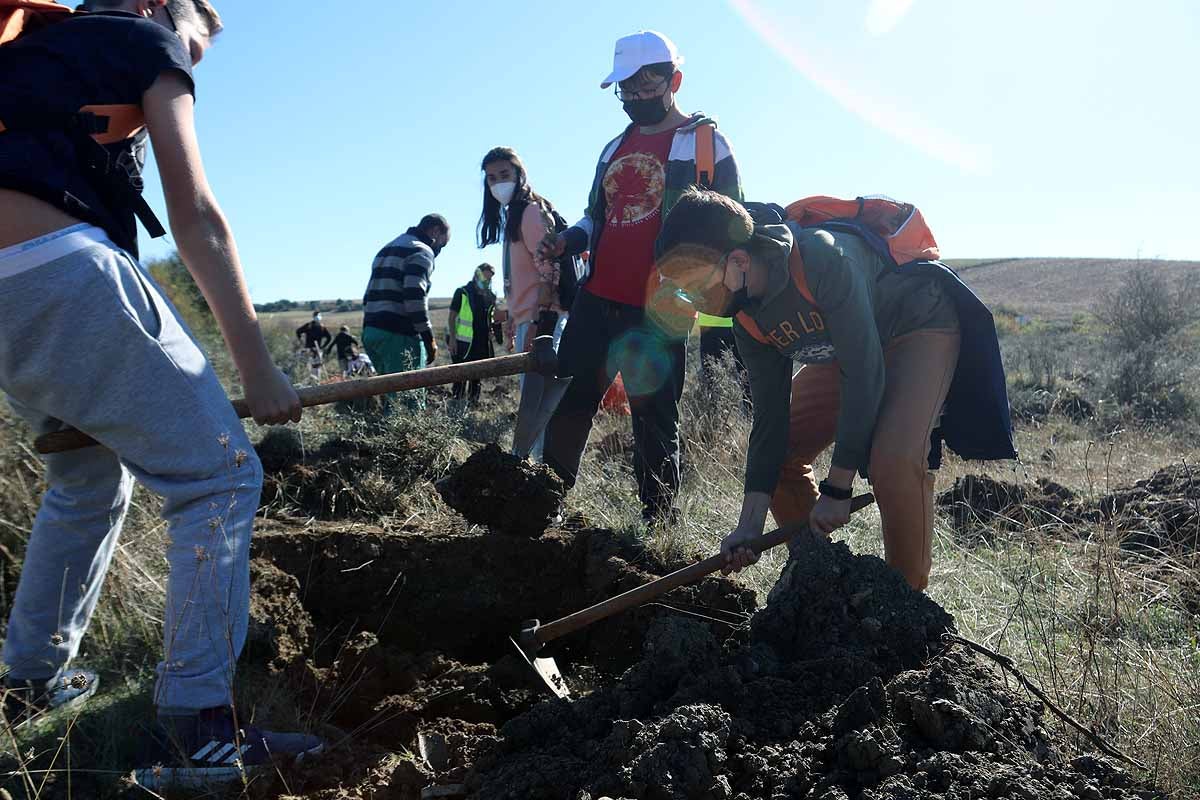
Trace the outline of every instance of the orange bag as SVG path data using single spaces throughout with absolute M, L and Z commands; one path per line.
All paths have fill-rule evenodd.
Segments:
M 23 34 L 66 18 L 73 13 L 72 9 L 54 0 L 0 0 L 0 45 L 13 41 Z
M 933 261 L 940 258 L 939 248 L 919 209 L 911 204 L 898 202 L 885 197 L 859 197 L 852 201 L 824 196 L 813 196 L 795 202 L 786 207 L 787 218 L 805 227 L 821 227 L 833 230 L 846 230 L 863 236 L 875 248 L 891 255 L 898 266 L 915 261 Z
M 601 409 L 609 413 L 628 417 L 631 413 L 628 399 L 620 372 L 618 373 L 601 401 Z

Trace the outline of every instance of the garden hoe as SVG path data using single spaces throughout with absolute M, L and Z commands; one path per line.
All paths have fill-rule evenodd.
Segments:
M 641 605 L 674 589 L 694 582 L 721 569 L 725 563 L 723 555 L 719 553 L 703 560 L 567 616 L 543 625 L 536 619 L 524 621 L 517 639 L 509 638 L 525 660 L 558 698 L 569 699 L 569 690 L 553 658 L 538 655 L 545 644 L 588 626 L 593 623 Z M 787 542 L 809 530 L 808 523 L 782 527 L 753 541 L 748 546 L 757 554 Z M 874 496 L 868 493 L 854 497 L 851 503 L 851 514 L 858 511 L 874 502 Z
M 533 351 L 519 354 L 338 382 L 297 389 L 302 408 L 359 399 L 395 392 L 537 371 L 553 372 L 555 365 L 552 337 L 540 336 L 533 341 Z M 45 455 L 98 445 L 96 441 L 86 434 L 72 427 L 39 436 L 34 443 L 37 452 Z M 240 418 L 250 417 L 250 411 L 244 399 L 232 401 L 234 408 Z

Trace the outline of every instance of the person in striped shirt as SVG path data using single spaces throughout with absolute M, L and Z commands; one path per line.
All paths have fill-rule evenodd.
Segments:
M 450 227 L 443 215 L 431 213 L 423 217 L 420 222 L 384 247 L 375 258 L 369 283 L 364 298 L 363 346 L 380 375 L 422 368 L 434 362 L 437 356 L 437 346 L 429 320 L 428 297 L 436 257 L 450 240 Z M 409 392 L 415 408 L 424 408 L 424 392 Z M 390 409 L 390 396 L 383 399 L 384 409 Z

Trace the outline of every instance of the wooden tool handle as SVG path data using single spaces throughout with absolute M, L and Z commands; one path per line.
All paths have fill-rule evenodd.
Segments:
M 681 586 L 689 584 L 721 569 L 725 563 L 724 555 L 720 553 L 570 615 L 538 627 L 535 636 L 538 644 L 543 644 L 578 630 L 600 620 L 640 605 Z M 753 540 L 747 546 L 757 554 L 782 544 L 808 530 L 809 526 L 807 522 L 781 528 Z M 874 502 L 874 495 L 867 493 L 853 498 L 851 502 L 851 513 L 855 513 Z
M 533 362 L 530 352 L 507 356 L 331 383 L 297 389 L 302 408 L 439 385 L 526 373 L 531 370 Z M 69 428 L 38 437 L 35 442 L 36 451 L 43 454 L 57 453 L 97 445 L 96 441 L 79 430 Z M 231 401 L 239 418 L 249 418 L 250 412 L 244 399 Z

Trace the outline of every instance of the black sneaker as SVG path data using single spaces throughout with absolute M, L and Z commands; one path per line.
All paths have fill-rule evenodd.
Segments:
M 171 789 L 211 789 L 241 781 L 271 765 L 275 759 L 294 764 L 318 755 L 324 750 L 325 742 L 319 737 L 307 734 L 274 732 L 251 726 L 238 729 L 230 708 L 205 709 L 194 716 L 159 717 L 160 741 L 155 743 L 157 752 L 145 760 L 148 765 L 135 770 L 132 776 L 136 784 L 152 791 Z
M 6 679 L 0 687 L 0 692 L 3 696 L 3 717 L 5 722 L 15 730 L 53 711 L 79 706 L 94 694 L 98 685 L 98 675 L 88 670 L 74 669 L 48 681 L 14 680 Z

